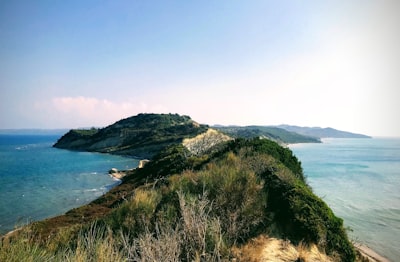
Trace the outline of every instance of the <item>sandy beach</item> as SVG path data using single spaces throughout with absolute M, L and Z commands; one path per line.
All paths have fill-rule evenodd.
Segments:
M 126 172 L 122 171 L 116 171 L 118 172 L 109 173 L 110 176 L 116 179 L 120 180 L 124 177 L 126 176 Z
M 364 257 L 368 258 L 370 262 L 390 262 L 390 260 L 375 252 L 375 251 L 368 247 L 364 245 L 356 243 L 354 246 Z

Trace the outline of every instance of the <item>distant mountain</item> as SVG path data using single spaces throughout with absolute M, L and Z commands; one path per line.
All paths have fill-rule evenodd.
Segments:
M 54 147 L 73 150 L 109 153 L 121 155 L 128 155 L 146 158 L 150 158 L 155 154 L 170 145 L 182 142 L 183 138 L 190 138 L 207 131 L 208 125 L 201 125 L 194 121 L 188 116 L 181 116 L 177 114 L 140 114 L 119 121 L 104 128 L 98 129 L 94 128 L 90 129 L 79 129 L 71 130 L 58 140 Z
M 288 131 L 297 133 L 302 135 L 315 137 L 320 138 L 370 138 L 370 136 L 338 130 L 333 128 L 327 127 L 329 128 L 313 127 L 304 127 L 288 125 L 280 125 L 276 127 L 278 127 L 284 129 Z
M 212 127 L 233 137 L 238 137 L 247 138 L 260 137 L 265 138 L 281 143 L 320 143 L 321 141 L 317 138 L 306 135 L 301 134 L 291 131 L 286 130 L 282 128 L 277 127 L 265 126 L 246 126 L 242 127 L 238 126 L 222 126 L 218 125 Z

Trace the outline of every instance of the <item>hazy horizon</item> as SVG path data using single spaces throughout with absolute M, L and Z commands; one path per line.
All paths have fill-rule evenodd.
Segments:
M 229 125 L 289 125 L 326 127 L 373 136 L 400 137 L 400 127 L 397 119 L 400 76 L 397 71 L 400 66 L 400 1 L 383 1 L 342 0 L 336 1 L 177 1 L 37 1 L 18 0 L 0 2 L 0 129 L 66 129 L 91 126 L 104 127 L 121 119 L 141 113 L 176 113 L 189 116 L 198 123 Z
M 68 131 L 72 129 L 81 129 L 100 128 L 104 128 L 117 122 L 117 120 L 105 126 L 86 126 L 76 127 L 54 128 L 0 128 L 0 134 L 8 134 L 8 132 L 16 133 L 21 134 L 31 134 L 30 132 L 34 133 L 55 134 L 63 134 Z M 300 126 L 298 127 L 317 128 L 331 128 L 335 129 L 339 131 L 343 131 L 352 133 L 356 133 L 350 130 L 339 130 L 334 127 L 330 126 L 323 127 L 317 126 Z M 211 127 L 216 126 L 235 126 L 244 127 L 243 125 L 239 125 L 231 124 L 225 125 L 215 124 L 211 125 L 207 123 L 199 123 L 201 124 L 205 124 Z M 285 123 L 284 124 L 272 125 L 256 125 L 259 126 L 264 126 L 277 127 L 282 128 L 281 126 L 287 125 L 290 126 L 295 126 Z M 381 137 L 396 138 L 396 136 L 372 136 L 377 138 Z M 356 134 L 360 134 L 370 136 L 369 134 L 365 133 L 358 133 Z

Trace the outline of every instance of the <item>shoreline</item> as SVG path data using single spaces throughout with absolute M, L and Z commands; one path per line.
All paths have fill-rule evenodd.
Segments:
M 113 178 L 118 180 L 122 180 L 128 173 L 129 172 L 134 170 L 137 168 L 142 168 L 151 160 L 143 159 L 141 161 L 140 159 L 138 166 L 135 168 L 130 169 L 126 170 L 121 170 L 121 171 L 115 168 L 111 168 L 108 172 L 109 175 Z
M 363 257 L 368 259 L 371 262 L 391 262 L 390 260 L 382 255 L 379 254 L 369 247 L 360 243 L 353 244 L 353 245 L 356 250 L 360 252 L 360 253 Z
M 115 170 L 111 171 L 110 169 L 109 173 L 110 177 L 111 177 L 117 180 L 123 180 L 121 179 L 127 175 L 127 173 L 126 172 L 130 170 L 118 171 L 119 170 L 113 171 Z
M 354 243 L 353 245 L 354 249 L 360 253 L 362 257 L 367 259 L 371 262 L 390 262 L 390 260 L 383 255 L 379 254 L 369 247 L 363 244 L 359 243 Z M 138 168 L 143 168 L 145 164 L 149 163 L 149 160 L 145 159 L 139 161 L 138 167 L 125 170 L 117 170 L 116 168 L 112 168 L 109 172 L 109 176 L 117 180 L 122 181 L 125 176 L 129 174 L 129 172 Z M 25 225 L 13 229 L 0 235 L 0 243 L 6 239 L 13 236 L 16 232 L 17 233 L 29 225 Z M 288 146 L 299 145 L 297 144 L 288 144 Z M 302 144 L 304 143 L 299 143 Z

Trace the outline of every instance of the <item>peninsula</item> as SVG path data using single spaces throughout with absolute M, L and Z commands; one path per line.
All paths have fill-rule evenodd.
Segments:
M 118 122 L 103 129 L 72 130 L 59 139 L 55 147 L 76 150 L 93 151 L 133 156 L 148 157 L 149 161 L 140 168 L 125 171 L 121 183 L 88 205 L 73 209 L 62 215 L 33 223 L 3 238 L 0 247 L 0 260 L 24 258 L 34 261 L 56 260 L 79 261 L 262 261 L 274 261 L 366 261 L 348 239 L 342 220 L 336 216 L 323 200 L 316 196 L 306 182 L 301 165 L 290 149 L 262 136 L 244 138 L 231 136 L 224 132 L 197 123 L 187 116 L 167 114 L 141 114 Z

